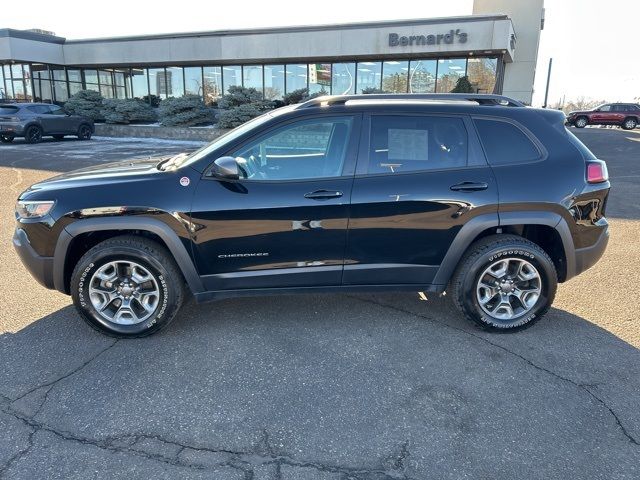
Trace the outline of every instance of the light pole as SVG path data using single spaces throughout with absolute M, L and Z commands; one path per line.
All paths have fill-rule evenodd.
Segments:
M 552 68 L 552 64 L 553 58 L 550 58 L 549 61 L 547 79 L 545 93 L 543 108 L 547 108 L 548 95 L 549 89 L 551 72 Z

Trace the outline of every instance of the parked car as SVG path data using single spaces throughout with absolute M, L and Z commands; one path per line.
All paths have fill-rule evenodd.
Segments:
M 322 97 L 267 113 L 239 127 L 192 154 L 163 159 L 100 165 L 61 175 L 33 185 L 17 198 L 14 244 L 25 266 L 42 285 L 71 295 L 79 314 L 93 327 L 111 336 L 134 337 L 152 334 L 172 321 L 188 292 L 199 302 L 235 296 L 326 292 L 383 291 L 447 291 L 465 317 L 488 330 L 507 331 L 527 327 L 543 316 L 552 305 L 558 283 L 567 281 L 598 262 L 609 240 L 605 208 L 610 186 L 606 166 L 563 126 L 564 115 L 557 111 L 530 108 L 502 96 L 448 95 L 383 95 Z
M 56 105 L 44 103 L 13 103 L 11 104 L 0 104 L 0 142 L 5 143 L 10 143 L 17 137 L 24 137 L 27 143 L 39 143 L 44 136 L 51 136 L 59 141 L 66 135 L 76 136 L 81 140 L 89 140 L 94 132 L 94 125 L 93 120 L 82 116 L 67 114 L 64 109 Z
M 637 127 L 640 122 L 640 105 L 629 103 L 614 103 L 610 104 L 605 104 L 588 111 L 574 111 L 569 113 L 566 120 L 568 124 L 579 128 L 583 128 L 588 125 L 615 125 L 620 126 L 624 129 L 631 130 Z

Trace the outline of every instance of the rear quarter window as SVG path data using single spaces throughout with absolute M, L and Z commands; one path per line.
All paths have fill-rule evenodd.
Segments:
M 486 119 L 474 119 L 489 164 L 495 166 L 532 162 L 542 159 L 542 154 L 538 148 L 529 137 L 520 128 L 513 124 L 508 122 L 498 120 Z
M 13 115 L 17 114 L 18 110 L 18 108 L 17 107 L 9 106 L 0 106 L 0 115 Z

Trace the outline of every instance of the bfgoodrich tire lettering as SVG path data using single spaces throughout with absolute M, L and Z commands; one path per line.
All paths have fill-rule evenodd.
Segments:
M 472 245 L 462 259 L 452 279 L 450 287 L 452 298 L 458 309 L 470 320 L 482 328 L 499 332 L 514 331 L 531 326 L 547 312 L 553 301 L 557 287 L 557 272 L 551 259 L 541 247 L 521 237 L 513 235 L 495 235 L 481 240 Z M 513 299 L 512 315 L 508 315 L 508 309 L 491 312 L 481 304 L 482 295 L 479 288 L 483 281 L 483 276 L 493 265 L 502 280 L 495 278 L 496 303 L 501 301 L 502 297 L 511 298 L 508 293 L 514 290 L 513 279 L 532 292 L 528 306 Z M 515 272 L 500 273 L 500 261 L 517 269 L 519 265 L 526 271 L 522 278 L 528 277 L 532 280 L 520 280 Z
M 86 322 L 93 328 L 111 336 L 124 338 L 141 337 L 154 333 L 168 325 L 175 316 L 182 303 L 185 292 L 184 280 L 171 256 L 161 245 L 147 239 L 131 236 L 122 236 L 106 240 L 89 250 L 80 260 L 75 267 L 71 279 L 71 293 L 75 307 Z M 153 301 L 136 303 L 138 311 L 144 307 L 143 303 L 153 309 L 151 315 L 131 315 L 128 322 L 114 314 L 128 299 L 133 299 L 131 278 L 140 278 L 140 274 L 153 288 Z M 101 313 L 97 307 L 102 299 L 96 300 L 95 287 L 108 289 L 108 295 L 104 295 L 104 308 L 112 310 L 112 315 Z M 127 275 L 127 266 L 140 269 L 137 274 L 131 270 Z M 109 265 L 121 265 L 124 270 L 114 270 Z M 108 283 L 101 282 L 100 278 L 104 278 Z M 100 281 L 100 285 L 96 285 L 96 281 Z

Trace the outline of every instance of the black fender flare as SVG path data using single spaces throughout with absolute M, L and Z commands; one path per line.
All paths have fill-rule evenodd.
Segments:
M 528 211 L 522 212 L 490 213 L 477 216 L 467 222 L 459 231 L 444 257 L 439 269 L 433 281 L 434 285 L 443 288 L 447 285 L 461 258 L 478 235 L 488 229 L 511 225 L 544 225 L 555 229 L 561 238 L 566 259 L 566 281 L 576 275 L 576 261 L 575 248 L 569 227 L 565 219 L 559 213 L 542 211 Z
M 204 292 L 204 288 L 193 261 L 189 253 L 175 232 L 165 223 L 153 218 L 127 217 L 102 217 L 79 220 L 65 227 L 61 232 L 55 247 L 53 266 L 53 277 L 55 289 L 66 294 L 70 293 L 65 285 L 65 264 L 69 246 L 74 237 L 87 232 L 111 230 L 140 230 L 150 232 L 161 238 L 174 258 L 193 294 Z

